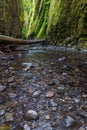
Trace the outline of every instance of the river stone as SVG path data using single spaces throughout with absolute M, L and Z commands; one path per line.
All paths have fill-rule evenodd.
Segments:
M 52 107 L 52 111 L 57 111 L 57 107 Z
M 57 60 L 60 62 L 67 60 L 66 59 L 66 57 L 62 57 Z
M 69 127 L 73 124 L 74 120 L 72 117 L 68 116 L 65 118 L 65 120 L 66 126 Z
M 41 92 L 41 90 L 37 90 L 39 91 L 35 91 L 32 96 L 32 97 L 36 97 L 40 96 Z
M 0 116 L 4 115 L 5 114 L 5 110 L 3 109 L 1 109 L 0 112 Z
M 50 120 L 51 119 L 50 115 L 46 115 L 45 118 L 46 120 Z
M 1 59 L 2 60 L 7 60 L 7 57 L 6 56 L 2 56 Z
M 53 80 L 49 80 L 51 81 L 48 81 L 48 85 L 53 86 L 51 85 L 55 85 L 55 82 Z
M 8 126 L 4 124 L 3 124 L 1 125 L 0 126 L 0 130 L 10 130 L 9 126 Z
M 15 78 L 13 75 L 12 78 L 11 76 L 8 80 L 8 83 L 10 83 L 14 82 Z
M 16 98 L 17 95 L 14 93 L 10 93 L 8 94 L 10 99 L 11 97 L 12 99 Z
M 80 103 L 80 99 L 76 98 L 73 98 L 74 102 L 76 103 Z
M 66 116 L 65 119 L 65 124 L 64 122 L 65 126 L 65 127 L 69 128 L 73 128 L 72 129 L 80 125 L 81 124 L 77 122 L 77 120 L 70 116 Z
M 46 94 L 47 99 L 48 98 L 52 98 L 53 97 L 55 93 L 53 91 L 49 90 Z
M 7 122 L 9 122 L 13 121 L 13 113 L 5 113 L 5 118 Z
M 29 125 L 27 124 L 24 125 L 24 130 L 31 130 Z
M 31 63 L 22 63 L 22 66 L 26 68 L 23 69 L 26 71 L 32 68 L 33 67 L 35 66 Z
M 24 114 L 24 118 L 26 121 L 31 120 L 36 120 L 38 117 L 38 113 L 36 111 L 32 110 L 29 110 Z
M 81 127 L 77 130 L 85 130 L 85 128 L 83 127 Z
M 57 105 L 58 104 L 54 102 L 52 98 L 50 101 L 50 103 L 52 107 L 56 107 Z
M 1 85 L 0 86 L 0 92 L 2 92 L 6 90 L 7 86 Z

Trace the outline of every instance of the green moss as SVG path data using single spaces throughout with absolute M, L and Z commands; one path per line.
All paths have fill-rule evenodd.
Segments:
M 38 0 L 35 2 L 34 0 L 35 4 L 34 2 L 35 6 L 34 9 L 34 13 L 32 17 L 33 17 L 32 20 L 32 22 L 29 28 L 29 34 L 33 34 L 34 33 L 37 39 L 38 38 L 45 37 L 47 29 L 48 21 L 48 15 L 50 3 L 50 0 Z
M 81 46 L 86 46 L 87 36 L 87 4 L 86 0 L 78 0 L 80 1 L 74 0 L 37 0 L 32 2 L 34 2 L 33 12 L 30 21 L 29 28 L 28 32 L 30 36 L 30 34 L 35 34 L 33 35 L 37 38 L 49 37 L 48 38 L 52 44 L 61 45 L 73 46 L 77 46 L 78 44 L 83 45 Z M 80 38 L 81 39 L 83 40 L 80 41 Z M 85 43 L 84 41 L 83 39 L 85 39 Z M 82 42 L 82 44 L 80 43 L 81 42 Z
M 23 19 L 23 13 L 22 0 L 18 1 L 20 0 L 9 1 L 11 0 L 0 0 L 0 34 L 12 36 L 16 37 L 17 36 L 22 36 Z

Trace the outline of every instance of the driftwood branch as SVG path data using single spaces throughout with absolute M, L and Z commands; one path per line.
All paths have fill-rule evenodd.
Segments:
M 38 40 L 27 40 L 15 38 L 2 35 L 0 35 L 0 45 L 29 45 L 34 44 L 43 43 L 47 40 L 44 39 Z

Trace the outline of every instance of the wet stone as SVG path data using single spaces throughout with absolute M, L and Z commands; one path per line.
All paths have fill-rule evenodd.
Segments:
M 23 69 L 26 71 L 32 68 L 33 67 L 35 66 L 31 63 L 23 63 L 22 66 L 26 68 Z
M 0 130 L 10 130 L 10 127 L 7 125 L 3 124 L 0 126 Z
M 50 90 L 50 91 L 47 92 L 46 95 L 47 98 L 51 98 L 56 94 L 54 92 Z
M 12 78 L 11 76 L 8 80 L 8 83 L 10 83 L 14 82 L 15 78 L 14 75 Z
M 85 130 L 87 130 L 87 126 L 86 125 Z
M 68 74 L 66 73 L 62 73 L 63 76 L 66 76 Z
M 9 65 L 6 63 L 2 63 L 2 66 L 7 67 Z
M 8 94 L 10 99 L 11 97 L 12 99 L 16 98 L 17 95 L 14 93 L 10 93 Z
M 38 117 L 38 113 L 36 111 L 32 110 L 28 110 L 24 115 L 24 119 L 27 121 L 32 120 L 36 120 Z
M 85 130 L 85 128 L 83 127 L 81 127 L 77 130 Z
M 2 92 L 6 90 L 7 86 L 3 85 L 0 85 L 0 92 Z
M 62 85 L 61 85 L 56 89 L 60 90 L 64 90 L 66 88 Z
M 70 116 L 65 116 L 67 117 L 62 118 L 62 123 L 61 121 L 62 125 L 64 125 L 65 128 L 73 128 L 71 129 L 75 128 L 80 125 L 80 121 L 79 124 L 75 119 Z
M 52 74 L 53 70 L 49 70 L 48 69 L 47 74 Z
M 46 115 L 45 118 L 46 120 L 50 120 L 51 119 L 50 115 Z
M 5 118 L 7 122 L 9 122 L 13 121 L 13 113 L 5 113 Z
M 37 90 L 39 91 L 35 91 L 32 96 L 32 97 L 36 98 L 34 97 L 39 97 L 41 93 L 41 90 Z
M 52 107 L 52 111 L 56 111 L 57 109 L 57 107 Z
M 0 116 L 3 116 L 5 114 L 5 110 L 4 109 L 0 109 Z
M 80 99 L 76 98 L 73 98 L 74 102 L 76 103 L 80 103 Z
M 2 55 L 1 60 L 7 60 L 7 57 L 3 56 Z
M 24 130 L 31 130 L 30 126 L 27 124 L 24 125 Z
M 57 60 L 60 62 L 67 60 L 66 59 L 66 57 L 62 57 Z
M 49 85 L 52 86 L 50 85 L 55 85 L 55 82 L 51 80 L 49 82 L 48 80 L 48 85 Z
M 54 102 L 52 98 L 50 101 L 50 103 L 52 107 L 56 107 L 57 105 L 58 104 Z
M 68 116 L 67 116 L 65 120 L 66 126 L 69 127 L 73 124 L 74 120 L 72 117 Z

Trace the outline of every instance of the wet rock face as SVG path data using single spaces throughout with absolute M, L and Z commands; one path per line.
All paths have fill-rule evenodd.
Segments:
M 28 121 L 29 120 L 36 120 L 38 117 L 38 113 L 36 111 L 32 110 L 28 110 L 24 115 L 24 119 Z
M 23 15 L 22 4 L 22 0 L 18 1 L 20 0 L 9 1 L 11 0 L 6 1 L 8 0 L 0 0 L 0 34 L 9 35 L 16 37 L 17 36 L 21 36 L 22 32 L 23 20 Z

